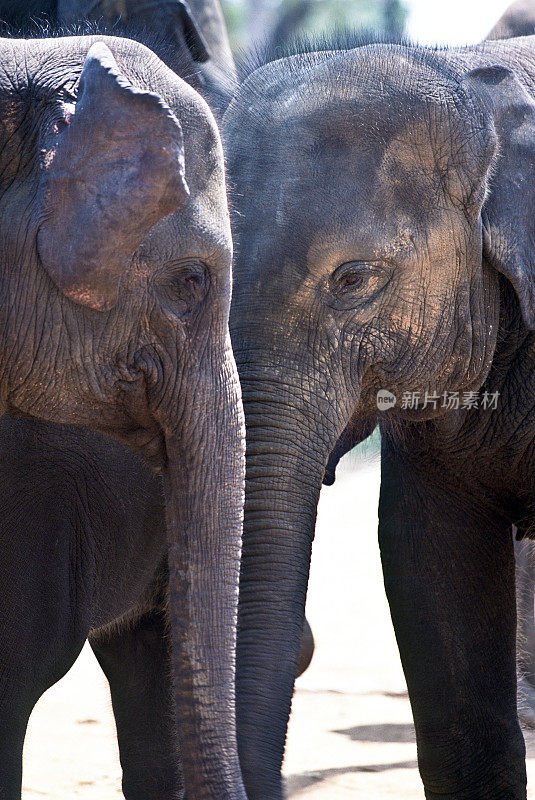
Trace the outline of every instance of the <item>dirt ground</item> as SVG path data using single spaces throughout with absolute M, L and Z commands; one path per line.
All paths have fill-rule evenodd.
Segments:
M 290 797 L 318 800 L 349 800 L 395 798 L 399 800 L 422 800 L 423 794 L 416 766 L 416 749 L 408 699 L 382 585 L 376 532 L 379 468 L 377 461 L 347 462 L 341 465 L 335 486 L 322 490 L 309 591 L 307 614 L 316 638 L 316 652 L 311 667 L 299 681 L 293 706 L 285 768 Z M 42 698 L 31 718 L 25 752 L 23 786 L 23 800 L 45 797 L 97 800 L 120 797 L 120 770 L 108 689 L 90 650 L 86 647 L 71 672 Z M 535 800 L 535 733 L 527 733 L 529 798 Z

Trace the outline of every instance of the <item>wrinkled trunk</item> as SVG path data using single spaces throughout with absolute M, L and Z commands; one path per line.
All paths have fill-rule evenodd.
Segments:
M 214 367 L 209 365 L 202 380 L 191 378 L 187 383 L 193 395 L 186 399 L 179 433 L 167 435 L 168 468 L 165 480 L 170 561 L 170 612 L 178 727 L 187 797 L 197 800 L 245 800 L 237 752 L 235 721 L 235 639 L 242 524 L 244 458 L 244 428 L 237 374 L 232 355 L 228 349 L 221 374 L 213 376 Z
M 315 443 L 312 428 L 313 417 L 310 410 L 297 408 L 291 397 L 285 404 L 284 391 L 275 388 L 269 399 L 260 402 L 254 387 L 250 388 L 242 376 L 247 432 L 246 499 L 240 591 L 237 670 L 237 714 L 239 750 L 243 776 L 249 800 L 277 800 L 282 797 L 281 770 L 288 719 L 299 657 L 312 543 L 322 476 L 327 454 L 325 444 Z

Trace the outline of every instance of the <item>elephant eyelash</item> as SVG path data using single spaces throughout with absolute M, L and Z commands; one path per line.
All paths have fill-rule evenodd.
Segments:
M 333 288 L 346 288 L 357 289 L 363 286 L 367 280 L 377 274 L 377 266 L 366 262 L 346 262 L 338 267 L 331 275 L 331 280 L 333 284 Z
M 201 305 L 209 291 L 210 281 L 209 271 L 202 262 L 193 261 L 191 262 L 179 262 L 168 265 L 160 275 L 155 287 L 160 298 L 164 305 L 181 317 L 189 316 L 193 311 Z
M 355 261 L 342 264 L 328 277 L 326 288 L 327 292 L 326 303 L 337 310 L 351 310 L 372 300 L 379 292 L 383 290 L 390 281 L 392 274 L 387 265 L 382 263 L 359 262 Z

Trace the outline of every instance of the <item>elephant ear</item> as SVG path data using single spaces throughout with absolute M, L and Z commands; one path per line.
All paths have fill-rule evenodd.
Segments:
M 184 204 L 189 194 L 185 178 L 183 138 L 180 124 L 170 109 L 158 95 L 135 88 L 119 70 L 111 52 L 103 42 L 96 42 L 89 51 L 81 75 L 77 100 L 73 112 L 66 114 L 59 129 L 45 147 L 42 163 L 42 219 L 37 238 L 38 253 L 49 274 L 64 294 L 79 304 L 101 311 L 108 310 L 116 303 L 120 278 L 149 230 L 161 219 Z
M 509 279 L 516 292 L 525 323 L 529 329 L 535 329 L 535 102 L 511 70 L 498 66 L 478 68 L 469 73 L 464 80 L 466 86 L 476 91 L 491 114 L 498 143 L 496 153 L 488 172 L 487 193 L 482 210 L 483 234 L 483 252 L 489 263 Z

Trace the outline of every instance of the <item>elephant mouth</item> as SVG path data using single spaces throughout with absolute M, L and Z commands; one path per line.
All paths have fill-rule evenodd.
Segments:
M 169 460 L 167 451 L 165 431 L 151 406 L 151 387 L 158 382 L 159 375 L 155 368 L 156 360 L 141 358 L 145 354 L 137 353 L 133 366 L 121 368 L 121 379 L 115 382 L 113 389 L 113 395 L 115 399 L 115 407 L 121 409 L 120 420 L 115 419 L 110 433 L 133 449 L 156 473 L 166 472 Z
M 138 428 L 128 433 L 128 444 L 135 449 L 142 458 L 156 473 L 161 474 L 166 471 L 169 462 L 164 433 L 160 428 L 155 426 L 154 430 L 143 427 Z
M 108 429 L 104 425 L 101 429 L 102 433 L 111 435 L 124 443 L 136 452 L 151 468 L 155 472 L 162 475 L 167 469 L 169 461 L 166 444 L 165 433 L 159 424 L 152 419 L 147 423 L 139 424 L 135 419 L 120 427 L 113 426 Z

